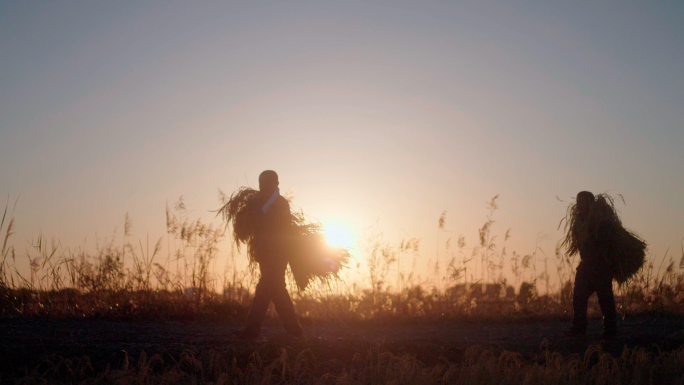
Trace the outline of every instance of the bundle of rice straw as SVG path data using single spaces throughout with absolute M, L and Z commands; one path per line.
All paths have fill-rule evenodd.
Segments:
M 329 283 L 331 279 L 339 278 L 338 272 L 347 265 L 351 255 L 346 248 L 329 246 L 322 231 L 323 227 L 318 223 L 307 222 L 303 212 L 291 212 L 292 234 L 285 247 L 291 272 L 299 289 L 303 292 L 312 280 L 316 279 L 323 283 Z M 230 199 L 217 211 L 226 222 L 226 226 L 232 222 L 234 239 L 239 250 L 241 244 L 247 244 L 250 264 L 256 263 L 256 257 L 254 253 L 255 233 L 258 218 L 254 218 L 250 213 L 255 211 L 250 210 L 259 191 L 242 186 L 238 191 L 231 195 Z
M 605 246 L 601 251 L 606 263 L 614 274 L 614 279 L 621 285 L 625 283 L 639 271 L 644 266 L 647 243 L 629 230 L 624 228 L 620 218 L 614 206 L 614 200 L 609 194 L 597 194 L 586 219 L 578 219 L 579 212 L 576 204 L 569 205 L 566 215 L 561 222 L 565 221 L 565 229 L 566 235 L 561 245 L 567 247 L 568 255 L 574 255 L 585 242 L 595 242 L 599 231 L 599 223 L 604 222 L 608 225 L 610 238 L 601 243 Z

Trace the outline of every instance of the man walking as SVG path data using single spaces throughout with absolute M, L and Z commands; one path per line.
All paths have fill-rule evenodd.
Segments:
M 259 191 L 248 207 L 250 220 L 254 221 L 254 238 L 252 254 L 259 266 L 261 275 L 255 291 L 255 295 L 247 319 L 245 328 L 238 333 L 238 337 L 246 339 L 253 339 L 258 337 L 270 303 L 273 302 L 276 310 L 286 331 L 290 334 L 296 336 L 302 336 L 302 329 L 297 319 L 292 301 L 286 287 L 285 276 L 288 260 L 288 244 L 291 240 L 293 233 L 293 228 L 288 201 L 280 195 L 278 176 L 275 171 L 267 170 L 259 175 Z
M 618 218 L 616 213 L 612 210 L 607 217 L 598 214 L 594 194 L 587 191 L 583 191 L 577 194 L 576 205 L 570 210 L 569 227 L 563 245 L 568 246 L 570 255 L 578 251 L 581 259 L 576 272 L 573 294 L 573 327 L 564 333 L 573 337 L 585 336 L 587 325 L 587 307 L 589 298 L 595 291 L 603 315 L 604 331 L 601 339 L 610 339 L 615 337 L 617 332 L 617 316 L 612 284 L 614 274 L 608 261 L 611 256 L 607 255 L 609 242 L 613 241 L 613 224 L 611 218 Z

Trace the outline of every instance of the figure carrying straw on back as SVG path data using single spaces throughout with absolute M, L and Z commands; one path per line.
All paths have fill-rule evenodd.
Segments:
M 259 191 L 244 187 L 239 189 L 218 212 L 227 223 L 232 223 L 234 239 L 238 247 L 242 244 L 247 244 L 250 264 L 258 264 L 261 275 L 255 291 L 254 298 L 248 314 L 245 327 L 237 334 L 239 338 L 253 339 L 258 337 L 270 303 L 273 302 L 276 310 L 286 331 L 293 336 L 302 336 L 302 329 L 297 319 L 294 306 L 286 286 L 286 273 L 288 264 L 299 290 L 305 290 L 311 280 L 317 277 L 322 283 L 337 277 L 338 270 L 345 266 L 350 255 L 346 249 L 327 245 L 321 226 L 316 223 L 306 223 L 302 213 L 291 213 L 288 200 L 280 195 L 278 175 L 273 170 L 266 170 L 259 175 Z
M 567 247 L 568 254 L 572 255 L 579 252 L 581 260 L 577 268 L 573 292 L 573 326 L 564 334 L 574 337 L 586 336 L 587 323 L 587 306 L 589 297 L 596 292 L 601 310 L 603 314 L 604 332 L 601 339 L 613 339 L 617 333 L 617 315 L 612 283 L 613 278 L 620 284 L 624 284 L 644 265 L 645 257 L 646 243 L 623 226 L 613 204 L 613 198 L 606 194 L 595 195 L 587 191 L 581 191 L 577 196 L 575 204 L 569 206 L 565 221 L 566 236 L 561 245 Z

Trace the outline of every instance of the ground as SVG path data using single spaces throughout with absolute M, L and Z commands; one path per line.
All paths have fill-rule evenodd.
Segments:
M 566 337 L 562 334 L 569 326 L 568 321 L 555 319 L 468 322 L 454 321 L 377 322 L 348 325 L 341 322 L 331 323 L 309 322 L 305 327 L 305 336 L 300 339 L 289 337 L 274 319 L 265 326 L 262 337 L 252 342 L 236 340 L 231 332 L 238 326 L 219 321 L 155 322 L 151 321 L 73 320 L 0 320 L 0 361 L 5 375 L 12 377 L 25 369 L 29 371 L 41 362 L 88 357 L 95 369 L 121 366 L 125 356 L 134 361 L 144 351 L 148 357 L 157 354 L 175 358 L 184 351 L 191 351 L 197 354 L 210 350 L 231 356 L 248 357 L 250 350 L 264 352 L 270 349 L 274 355 L 284 348 L 296 352 L 310 348 L 319 361 L 332 360 L 342 366 L 357 353 L 364 354 L 373 349 L 401 354 L 408 353 L 428 364 L 443 358 L 458 362 L 467 348 L 478 345 L 495 353 L 505 350 L 513 351 L 530 358 L 547 349 L 565 354 L 583 354 L 589 346 L 597 344 L 602 328 L 599 320 L 590 320 L 588 337 L 579 339 Z M 621 320 L 619 336 L 615 340 L 601 343 L 604 350 L 619 355 L 624 347 L 639 347 L 650 349 L 673 350 L 684 346 L 684 317 L 640 316 Z

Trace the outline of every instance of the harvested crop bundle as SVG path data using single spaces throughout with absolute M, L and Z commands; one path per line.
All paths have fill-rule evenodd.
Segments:
M 621 226 L 615 229 L 613 242 L 608 247 L 607 252 L 615 280 L 620 284 L 624 284 L 638 272 L 643 266 L 645 262 L 645 254 L 647 246 L 646 242 L 625 228 Z
M 620 284 L 624 284 L 640 270 L 644 264 L 647 245 L 645 241 L 629 230 L 624 228 L 620 218 L 614 206 L 614 200 L 609 194 L 597 194 L 587 213 L 584 217 L 580 214 L 577 203 L 569 205 L 565 218 L 561 222 L 565 221 L 565 229 L 566 235 L 561 245 L 566 247 L 569 255 L 574 255 L 584 248 L 592 247 L 600 251 L 602 262 L 609 267 L 615 280 Z
M 331 279 L 339 278 L 338 273 L 341 269 L 347 266 L 350 254 L 346 248 L 330 246 L 327 242 L 321 224 L 307 221 L 303 212 L 292 212 L 290 215 L 288 236 L 282 243 L 292 274 L 299 289 L 304 291 L 311 281 L 316 279 L 323 283 L 328 283 Z M 234 238 L 239 250 L 241 244 L 247 244 L 250 264 L 257 263 L 257 240 L 255 236 L 259 225 L 261 212 L 257 198 L 260 191 L 249 188 L 242 187 L 230 197 L 226 203 L 218 211 L 225 221 L 232 224 Z

